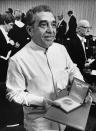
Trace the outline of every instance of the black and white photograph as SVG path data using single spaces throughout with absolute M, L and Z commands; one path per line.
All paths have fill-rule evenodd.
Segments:
M 0 0 L 0 131 L 96 131 L 96 0 Z M 75 88 L 75 96 L 78 96 L 77 90 L 74 84 L 74 78 L 81 82 L 82 81 L 83 85 L 82 92 L 80 92 L 81 97 L 85 92 L 86 85 L 88 85 L 88 89 L 84 97 L 84 101 L 82 104 L 79 102 L 80 106 L 73 110 L 69 111 L 73 101 L 69 101 L 69 95 Z M 65 109 L 67 104 L 67 112 L 62 111 L 60 107 L 60 102 L 57 100 L 63 100 L 66 99 L 63 105 L 63 109 Z M 74 102 L 74 108 L 78 104 Z M 80 86 L 78 86 L 78 91 L 79 90 Z M 77 103 L 77 97 L 75 98 Z

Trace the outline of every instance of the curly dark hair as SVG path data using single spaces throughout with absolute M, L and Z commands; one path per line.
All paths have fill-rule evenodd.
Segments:
M 25 17 L 26 21 L 26 24 L 29 25 L 33 25 L 35 21 L 34 19 L 34 15 L 37 13 L 44 11 L 45 12 L 52 12 L 53 14 L 53 12 L 49 6 L 45 5 L 41 5 L 37 6 L 33 8 L 28 10 Z

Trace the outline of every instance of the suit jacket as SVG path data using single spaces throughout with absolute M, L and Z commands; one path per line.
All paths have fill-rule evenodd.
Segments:
M 15 24 L 14 24 L 13 28 L 9 31 L 8 36 L 13 40 L 15 41 L 13 42 L 18 42 L 20 44 L 20 48 L 21 48 L 30 41 L 30 37 L 27 32 L 26 30 L 26 26 L 25 25 L 22 27 L 21 28 L 19 27 Z
M 69 27 L 68 31 L 67 32 L 66 37 L 72 38 L 72 36 L 73 38 L 75 34 L 76 36 L 76 32 L 77 22 L 75 16 L 72 15 L 68 23 Z
M 70 56 L 74 63 L 76 63 L 82 74 L 83 72 L 83 70 L 86 59 L 86 57 L 83 46 L 82 45 L 81 41 L 77 35 L 75 36 L 74 37 L 74 38 L 67 41 L 66 47 Z
M 8 60 L 3 60 L 5 59 L 0 58 L 0 128 L 9 124 L 9 125 L 16 124 L 21 123 L 19 122 L 23 123 L 23 113 L 22 109 L 23 110 L 21 106 L 16 104 L 17 103 L 11 102 L 9 102 L 6 98 L 6 87 L 5 83 L 7 72 L 8 64 Z M 12 47 L 9 43 L 8 45 L 4 35 L 3 34 L 1 30 L 0 31 L 0 55 L 5 56 L 5 58 L 8 52 Z
M 15 42 L 21 43 L 19 44 L 23 47 L 28 41 L 29 43 L 29 39 L 27 38 L 31 38 L 30 37 L 27 32 L 26 30 L 26 26 L 24 25 L 23 27 L 19 28 L 21 27 L 18 27 L 15 23 L 13 27 L 9 32 L 8 35 L 13 41 L 14 39 L 14 43 Z
M 6 57 L 8 53 L 12 48 L 11 44 L 7 44 L 7 42 L 4 35 L 0 29 L 0 56 Z M 5 59 L 0 58 L 0 76 L 3 76 L 1 77 L 0 78 L 0 83 L 1 81 L 4 82 L 6 81 L 7 70 L 8 66 L 8 60 L 3 60 Z
M 72 15 L 70 19 L 68 25 L 69 23 L 69 30 L 71 31 L 75 31 L 77 26 L 77 24 L 75 16 Z
M 6 58 L 8 51 L 12 49 L 12 47 L 9 43 L 8 45 L 4 35 L 3 34 L 1 30 L 0 31 L 0 55 L 5 56 Z
M 56 42 L 63 44 L 62 43 L 65 38 L 65 35 L 67 27 L 67 23 L 63 20 L 62 20 L 59 26 L 60 27 L 57 27 Z
M 31 38 L 28 34 L 26 30 L 26 26 L 24 25 L 23 27 L 19 28 L 21 27 L 18 27 L 15 23 L 13 27 L 9 32 L 8 35 L 15 43 L 17 42 L 21 45 L 17 48 L 14 48 L 12 52 L 12 56 L 14 54 L 26 45 L 31 39 Z
M 65 34 L 67 26 L 67 24 L 63 19 L 60 24 L 57 28 L 57 32 L 62 33 L 60 34 Z

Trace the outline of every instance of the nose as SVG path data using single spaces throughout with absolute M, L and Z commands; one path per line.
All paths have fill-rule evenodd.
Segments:
M 90 32 L 90 28 L 88 26 L 87 31 L 88 32 Z
M 54 32 L 54 30 L 51 24 L 49 24 L 47 28 L 47 32 Z
M 90 32 L 90 29 L 88 28 L 87 32 Z

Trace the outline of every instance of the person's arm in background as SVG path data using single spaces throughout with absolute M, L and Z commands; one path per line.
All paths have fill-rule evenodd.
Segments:
M 5 56 L 1 56 L 0 54 L 0 58 L 1 58 L 5 60 L 8 60 L 10 57 L 12 51 L 10 50 L 7 54 L 6 58 Z
M 13 40 L 10 40 L 10 43 L 6 43 L 8 44 L 4 47 L 4 52 L 7 52 L 5 56 L 1 54 L 0 57 L 1 58 L 5 60 L 8 60 L 10 58 L 12 51 L 12 49 L 14 45 L 15 44 Z

